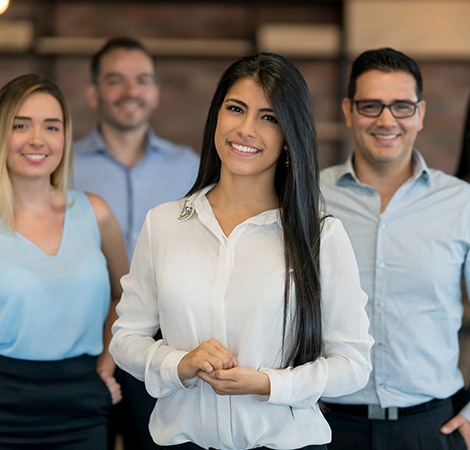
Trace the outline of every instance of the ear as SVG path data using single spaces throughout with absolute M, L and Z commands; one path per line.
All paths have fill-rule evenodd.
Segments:
M 350 128 L 352 128 L 352 103 L 351 99 L 345 97 L 342 101 L 342 110 L 345 117 L 346 125 Z
M 422 130 L 424 126 L 424 119 L 426 108 L 426 102 L 423 100 L 422 100 L 419 105 L 418 110 L 419 118 L 418 131 Z
M 97 87 L 94 83 L 90 83 L 87 87 L 85 93 L 89 104 L 92 109 L 96 109 L 98 105 L 98 98 Z

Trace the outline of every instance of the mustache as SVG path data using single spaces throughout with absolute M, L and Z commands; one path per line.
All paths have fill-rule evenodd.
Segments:
M 138 103 L 141 107 L 144 103 L 144 101 L 139 97 L 130 96 L 126 96 L 121 98 L 120 98 L 114 102 L 115 105 L 119 105 L 126 102 L 130 101 Z

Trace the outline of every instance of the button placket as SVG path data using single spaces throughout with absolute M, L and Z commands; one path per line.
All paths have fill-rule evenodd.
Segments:
M 234 253 L 233 245 L 228 237 L 222 236 L 219 240 L 219 253 L 218 264 L 214 286 L 212 291 L 211 306 L 213 337 L 218 340 L 221 344 L 227 347 L 226 312 L 225 308 L 226 304 L 226 296 L 230 274 L 233 264 Z M 233 447 L 233 440 L 230 432 L 231 428 L 231 403 L 230 396 L 217 396 L 217 423 L 220 440 L 229 448 Z

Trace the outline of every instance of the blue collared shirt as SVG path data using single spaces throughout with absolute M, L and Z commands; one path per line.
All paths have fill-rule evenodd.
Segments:
M 117 160 L 106 146 L 101 136 L 98 125 L 88 136 L 74 143 L 74 184 L 75 188 L 96 194 L 104 198 L 111 208 L 116 217 L 123 235 L 129 259 L 131 259 L 138 236 L 148 211 L 159 204 L 184 197 L 195 182 L 199 165 L 199 156 L 189 147 L 176 144 L 156 136 L 150 128 L 147 133 L 147 146 L 144 156 L 131 168 Z
M 462 323 L 461 280 L 462 275 L 470 288 L 470 185 L 440 171 L 428 168 L 420 154 L 414 150 L 412 158 L 415 173 L 397 191 L 382 214 L 380 194 L 374 189 L 360 182 L 355 175 L 351 157 L 346 163 L 323 170 L 321 174 L 321 186 L 328 212 L 342 221 L 353 245 L 360 270 L 361 286 L 370 298 L 366 307 L 370 320 L 370 333 L 376 342 L 372 350 L 373 371 L 367 386 L 357 393 L 328 401 L 350 404 L 379 404 L 383 407 L 405 407 L 426 402 L 434 398 L 445 398 L 452 395 L 464 385 L 463 378 L 458 366 L 459 354 L 458 331 Z

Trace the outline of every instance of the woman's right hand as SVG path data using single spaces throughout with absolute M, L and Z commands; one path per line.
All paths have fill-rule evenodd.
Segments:
M 184 356 L 178 365 L 178 374 L 181 380 L 187 380 L 193 378 L 200 371 L 211 373 L 215 370 L 224 369 L 230 369 L 237 366 L 237 359 L 219 342 L 213 338 L 208 341 L 204 342 L 192 351 Z

